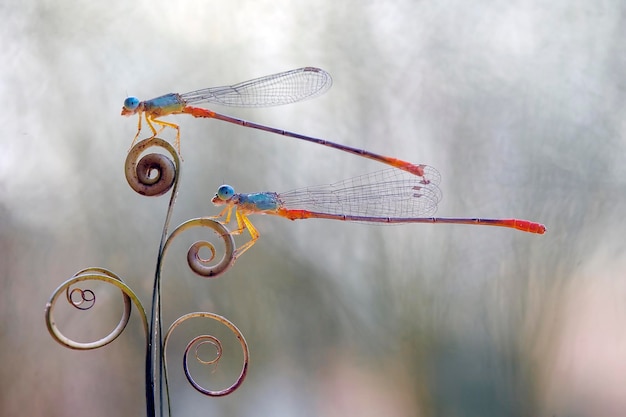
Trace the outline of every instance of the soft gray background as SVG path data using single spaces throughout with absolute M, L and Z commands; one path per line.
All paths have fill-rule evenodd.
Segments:
M 222 399 L 204 398 L 183 381 L 178 350 L 172 353 L 172 404 L 176 415 L 272 416 L 613 416 L 626 414 L 625 252 L 626 174 L 626 6 L 620 0 L 342 1 L 110 1 L 103 2 L 3 0 L 0 4 L 0 92 L 4 104 L 0 113 L 0 415 L 144 415 L 142 328 L 135 312 L 126 332 L 113 344 L 93 352 L 77 352 L 62 348 L 47 335 L 42 310 L 51 291 L 75 272 L 92 264 L 116 271 L 148 304 L 160 231 L 169 197 L 144 198 L 130 190 L 123 176 L 123 162 L 136 128 L 136 120 L 119 117 L 126 94 L 144 98 L 235 82 L 301 66 L 319 66 L 334 75 L 334 87 L 323 97 L 286 107 L 248 110 L 216 108 L 220 112 L 438 167 L 443 177 L 439 216 L 521 217 L 545 223 L 549 231 L 544 237 L 498 228 L 444 225 L 373 226 L 318 220 L 295 222 L 269 216 L 252 218 L 262 238 L 224 277 L 209 281 L 196 277 L 183 265 L 184 243 L 171 252 L 165 272 L 165 323 L 189 311 L 208 310 L 230 318 L 246 335 L 253 355 L 248 379 L 237 393 Z M 184 168 L 173 225 L 193 217 L 216 214 L 208 199 L 225 180 L 243 191 L 278 190 L 331 182 L 382 168 L 380 164 L 317 146 L 220 122 L 179 116 L 167 119 L 181 124 Z M 69 335 L 87 339 L 104 335 L 115 322 L 120 307 L 116 292 L 99 287 L 99 311 L 58 316 Z M 233 359 L 201 377 L 212 388 L 221 388 L 237 369 L 237 350 L 233 347 Z

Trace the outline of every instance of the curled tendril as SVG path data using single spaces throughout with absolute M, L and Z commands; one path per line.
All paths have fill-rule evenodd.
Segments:
M 231 233 L 222 223 L 210 218 L 197 218 L 186 221 L 175 229 L 168 238 L 163 249 L 163 254 L 175 237 L 184 231 L 193 227 L 207 227 L 211 229 L 221 238 L 224 243 L 224 254 L 220 260 L 214 265 L 211 264 L 216 260 L 216 248 L 211 242 L 205 241 L 199 241 L 192 244 L 188 251 L 187 258 L 190 268 L 197 274 L 204 277 L 216 277 L 231 267 L 235 259 L 235 243 Z M 203 248 L 209 249 L 211 256 L 208 258 L 201 257 L 199 251 Z
M 78 309 L 83 310 L 87 310 L 91 308 L 95 305 L 96 299 L 95 293 L 91 289 L 84 290 L 77 288 L 75 288 L 70 291 L 70 287 L 66 287 L 66 297 L 69 303 Z M 78 294 L 80 298 L 77 300 L 74 295 Z M 86 306 L 82 304 L 87 304 Z
M 188 363 L 190 350 L 195 345 L 196 358 L 199 363 L 205 365 L 217 365 L 222 356 L 222 345 L 218 338 L 211 335 L 205 335 L 197 336 L 187 344 L 184 355 L 183 362 L 183 368 L 186 376 L 190 384 L 198 391 L 205 395 L 215 397 L 228 395 L 237 389 L 243 382 L 247 374 L 249 362 L 249 351 L 247 343 L 243 335 L 237 327 L 231 322 L 225 318 L 216 314 L 205 312 L 193 312 L 185 315 L 176 320 L 170 327 L 167 332 L 164 339 L 164 355 L 167 359 L 167 344 L 170 336 L 175 328 L 188 319 L 197 318 L 207 318 L 218 321 L 230 329 L 239 341 L 242 348 L 243 356 L 243 365 L 239 376 L 235 382 L 228 388 L 221 390 L 209 390 L 199 385 L 193 378 L 190 373 Z M 208 361 L 198 358 L 198 348 L 202 345 L 207 343 L 213 345 L 216 349 L 216 355 L 214 359 Z M 167 364 L 165 370 L 167 380 Z
M 166 141 L 157 137 L 153 137 L 139 142 L 130 150 L 127 156 L 125 164 L 125 172 L 128 183 L 137 193 L 148 196 L 159 196 L 164 194 L 170 190 L 175 183 L 180 162 L 179 156 L 171 145 Z M 174 162 L 166 155 L 158 153 L 153 153 L 147 154 L 139 159 L 140 155 L 147 149 L 152 147 L 159 147 L 163 148 L 172 155 Z
M 106 345 L 116 339 L 126 327 L 130 317 L 132 300 L 140 313 L 142 318 L 147 338 L 148 330 L 148 324 L 145 312 L 138 298 L 128 286 L 116 275 L 112 272 L 102 268 L 88 268 L 78 272 L 71 278 L 63 283 L 54 291 L 45 307 L 45 319 L 48 330 L 52 337 L 59 343 L 71 349 L 84 350 L 95 349 Z M 85 290 L 77 288 L 70 289 L 70 287 L 80 282 L 89 280 L 94 280 L 106 282 L 119 288 L 123 294 L 124 310 L 121 318 L 115 329 L 108 335 L 96 341 L 83 343 L 72 340 L 61 333 L 57 326 L 53 316 L 53 308 L 59 297 L 65 292 L 68 303 L 80 310 L 87 310 L 94 306 L 97 298 L 92 290 Z
M 196 360 L 200 363 L 204 365 L 210 365 L 217 364 L 221 358 L 223 349 L 222 346 L 221 341 L 215 337 L 211 335 L 204 335 L 194 338 L 187 346 L 185 353 L 186 357 L 190 348 L 195 344 L 196 346 L 195 350 L 195 354 Z M 203 346 L 208 344 L 215 347 L 216 351 L 215 358 L 207 361 L 201 358 L 200 357 L 199 349 Z

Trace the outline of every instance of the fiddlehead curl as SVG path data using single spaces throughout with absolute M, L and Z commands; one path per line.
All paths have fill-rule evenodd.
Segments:
M 231 322 L 225 318 L 214 313 L 202 312 L 193 312 L 185 315 L 176 320 L 170 327 L 165 336 L 163 345 L 165 358 L 167 358 L 167 348 L 169 337 L 176 328 L 185 321 L 194 318 L 206 318 L 215 320 L 226 326 L 235 336 L 238 340 L 241 346 L 243 355 L 243 363 L 241 371 L 235 382 L 225 389 L 219 390 L 210 390 L 203 387 L 194 380 L 189 369 L 189 353 L 195 345 L 195 356 L 197 361 L 203 365 L 217 365 L 222 356 L 222 344 L 220 340 L 214 336 L 210 335 L 200 335 L 191 340 L 186 346 L 183 359 L 183 369 L 190 384 L 198 391 L 205 395 L 215 397 L 224 396 L 229 394 L 236 390 L 243 382 L 247 374 L 249 363 L 249 349 L 244 337 L 240 330 Z M 210 360 L 204 360 L 199 358 L 198 351 L 199 347 L 206 344 L 209 344 L 215 347 L 216 351 L 215 357 Z M 166 379 L 167 377 L 167 362 L 166 364 Z
M 71 349 L 86 350 L 99 348 L 110 343 L 118 337 L 125 328 L 129 320 L 131 311 L 131 299 L 140 313 L 147 336 L 148 326 L 146 315 L 142 305 L 137 297 L 129 287 L 114 273 L 105 269 L 92 267 L 84 269 L 78 272 L 71 278 L 59 286 L 53 293 L 45 307 L 45 320 L 49 333 L 59 343 Z M 91 289 L 70 288 L 80 282 L 89 280 L 102 281 L 116 286 L 121 290 L 124 306 L 124 310 L 118 324 L 113 331 L 106 336 L 94 342 L 78 342 L 67 337 L 58 328 L 53 315 L 54 306 L 59 297 L 64 293 L 69 304 L 79 310 L 88 310 L 96 304 L 96 295 Z
M 153 137 L 139 142 L 129 150 L 125 163 L 125 172 L 127 180 L 133 190 L 140 194 L 148 196 L 159 196 L 164 194 L 170 190 L 176 181 L 180 165 L 180 158 L 172 146 L 166 141 L 157 137 Z M 143 152 L 152 147 L 157 147 L 162 148 L 173 157 L 171 159 L 163 153 L 150 153 L 140 157 Z

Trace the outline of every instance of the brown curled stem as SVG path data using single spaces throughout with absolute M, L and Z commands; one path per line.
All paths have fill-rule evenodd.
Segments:
M 215 246 L 211 243 L 207 241 L 203 241 L 195 242 L 189 249 L 187 258 L 190 268 L 199 275 L 205 277 L 216 277 L 230 268 L 235 260 L 235 243 L 231 233 L 222 223 L 210 218 L 195 218 L 187 221 L 178 226 L 168 237 L 162 252 L 164 254 L 174 238 L 186 230 L 195 227 L 207 227 L 213 230 L 220 238 L 224 244 L 224 254 L 217 264 L 211 266 L 211 262 L 215 260 L 216 256 Z M 211 258 L 205 259 L 199 256 L 199 250 L 203 248 L 208 248 L 211 253 Z
M 164 353 L 164 357 L 167 358 L 167 346 L 169 338 L 173 331 L 181 324 L 187 320 L 195 318 L 208 318 L 217 321 L 227 327 L 231 330 L 240 343 L 243 355 L 243 363 L 241 371 L 235 382 L 230 386 L 221 390 L 209 390 L 199 385 L 192 377 L 188 365 L 188 352 L 195 343 L 199 341 L 211 343 L 216 347 L 217 351 L 216 358 L 210 361 L 198 361 L 204 364 L 218 365 L 217 364 L 222 354 L 221 342 L 212 335 L 206 335 L 198 336 L 189 342 L 185 350 L 183 362 L 183 366 L 185 374 L 190 384 L 198 391 L 205 395 L 213 397 L 218 397 L 228 395 L 237 389 L 243 382 L 247 374 L 249 363 L 249 351 L 247 343 L 242 333 L 232 322 L 221 316 L 213 313 L 203 312 L 193 312 L 185 315 L 176 320 L 170 327 L 167 332 L 163 341 Z M 165 377 L 167 380 L 167 362 L 166 360 L 165 373 Z
M 132 147 L 127 156 L 125 163 L 125 173 L 127 181 L 133 190 L 140 194 L 148 196 L 159 196 L 165 194 L 175 185 L 180 166 L 180 158 L 172 146 L 166 141 L 156 137 L 143 140 Z M 141 156 L 146 150 L 153 147 L 162 148 L 172 156 L 171 160 L 167 155 L 160 153 L 151 153 Z

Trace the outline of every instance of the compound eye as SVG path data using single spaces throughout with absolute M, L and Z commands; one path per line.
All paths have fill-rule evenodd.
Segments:
M 235 192 L 234 188 L 232 186 L 228 185 L 223 185 L 218 188 L 216 195 L 219 199 L 223 201 L 227 201 L 234 196 Z
M 140 102 L 138 98 L 136 97 L 129 97 L 125 99 L 123 106 L 126 110 L 130 110 L 130 111 L 134 110 L 138 107 Z

